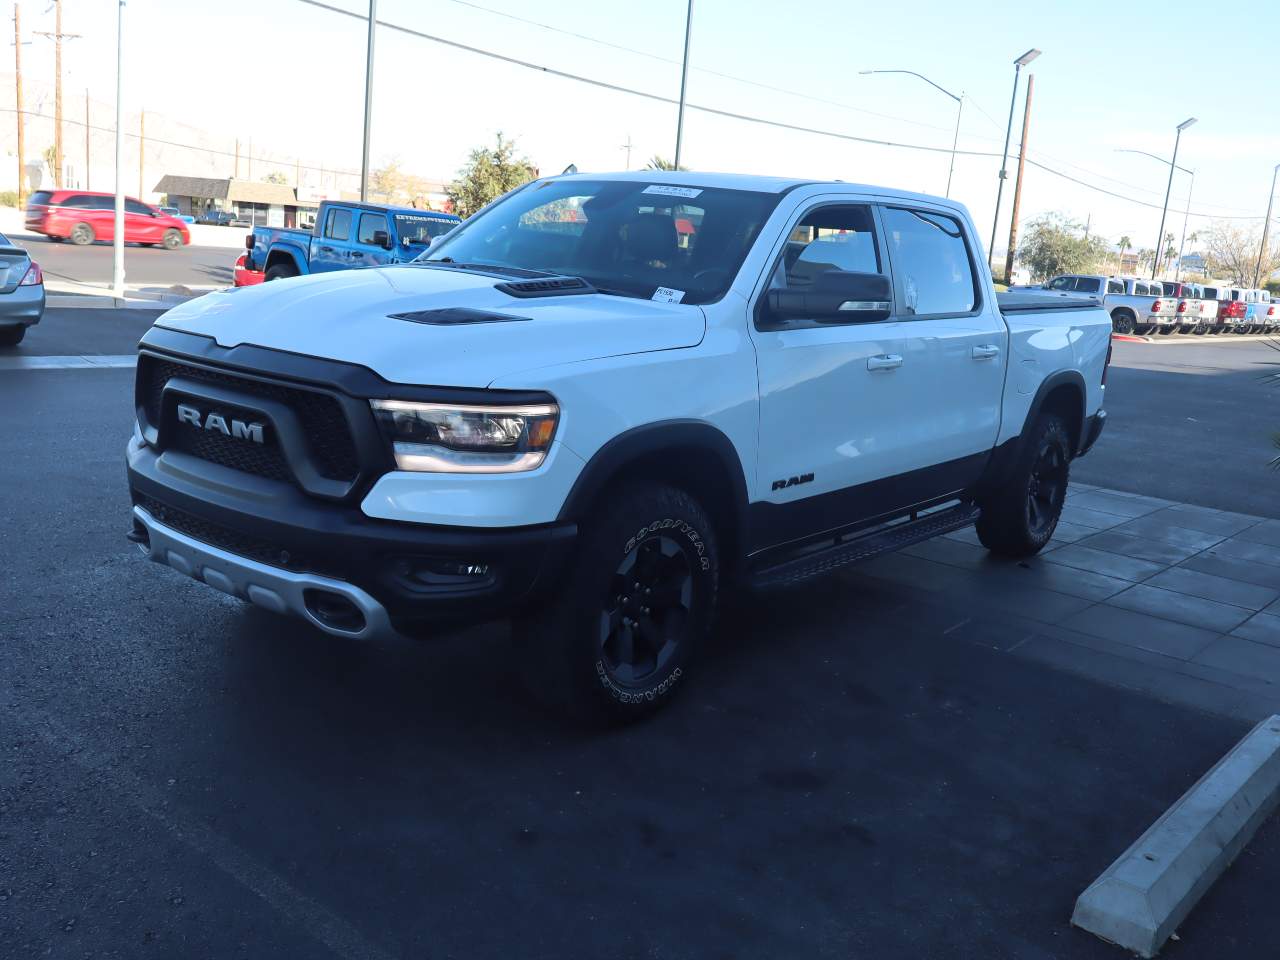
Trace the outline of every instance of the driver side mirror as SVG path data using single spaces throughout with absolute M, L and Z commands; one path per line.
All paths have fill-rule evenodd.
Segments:
M 835 270 L 828 270 L 818 275 L 811 286 L 798 289 L 777 289 L 768 291 L 766 300 L 769 313 L 777 319 L 804 319 L 822 322 L 869 322 L 887 319 L 891 314 L 892 291 L 889 279 L 886 275 Z
M 393 248 L 389 233 L 385 230 L 374 230 L 372 237 L 373 244 L 389 250 Z

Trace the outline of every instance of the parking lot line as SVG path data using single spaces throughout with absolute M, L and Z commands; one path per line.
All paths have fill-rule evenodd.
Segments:
M 80 356 L 0 356 L 0 370 L 61 369 L 96 369 L 133 368 L 136 364 L 136 355 L 84 355 Z

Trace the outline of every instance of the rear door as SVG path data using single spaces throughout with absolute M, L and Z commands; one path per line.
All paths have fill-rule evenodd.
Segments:
M 156 243 L 161 239 L 161 231 L 158 226 L 158 222 L 151 208 L 137 200 L 126 198 L 125 203 L 125 238 L 127 242 Z
M 937 496 L 970 487 L 980 476 L 997 439 L 1008 352 L 1007 329 L 995 303 L 985 301 L 980 256 L 963 222 L 950 210 L 922 203 L 886 202 L 879 208 L 895 287 L 896 314 L 906 341 L 900 378 L 907 392 L 909 415 L 901 418 L 899 442 L 906 453 L 903 466 L 926 472 Z
M 114 198 L 106 195 L 81 195 L 79 202 L 84 204 L 83 219 L 93 228 L 96 239 L 110 241 L 114 239 Z M 128 234 L 126 230 L 126 239 Z
M 312 273 L 346 269 L 351 265 L 348 254 L 352 244 L 354 225 L 353 211 L 349 208 L 338 206 L 330 206 L 327 210 L 320 234 L 312 243 L 309 264 Z

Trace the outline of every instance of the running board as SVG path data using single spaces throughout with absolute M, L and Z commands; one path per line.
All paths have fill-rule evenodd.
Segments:
M 956 506 L 835 543 L 756 571 L 751 578 L 752 587 L 759 589 L 787 587 L 830 573 L 838 569 L 971 525 L 979 517 L 980 509 L 970 504 L 961 504 Z

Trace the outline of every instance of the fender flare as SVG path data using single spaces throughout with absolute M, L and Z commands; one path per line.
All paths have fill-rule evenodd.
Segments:
M 1064 385 L 1074 387 L 1078 392 L 1080 400 L 1080 420 L 1073 455 L 1078 455 L 1081 445 L 1085 443 L 1087 432 L 1087 390 L 1083 375 L 1078 369 L 1056 371 L 1044 379 L 1034 395 L 1019 434 L 1006 440 L 995 449 L 979 486 L 980 493 L 998 489 L 1004 484 L 1021 455 L 1029 429 L 1039 416 L 1047 398 L 1052 391 Z
M 721 512 L 731 524 L 739 544 L 745 543 L 748 491 L 742 463 L 732 442 L 720 429 L 704 421 L 683 419 L 661 421 L 633 428 L 609 440 L 587 462 L 575 481 L 558 515 L 560 521 L 580 520 L 600 492 L 626 465 L 668 450 L 692 447 L 708 451 L 718 462 L 729 483 L 728 496 L 718 503 L 703 504 L 711 512 Z
M 305 254 L 297 247 L 291 244 L 275 244 L 269 248 L 263 262 L 263 270 L 269 269 L 273 258 L 287 257 L 291 260 L 299 275 L 307 275 L 309 271 L 309 265 Z

